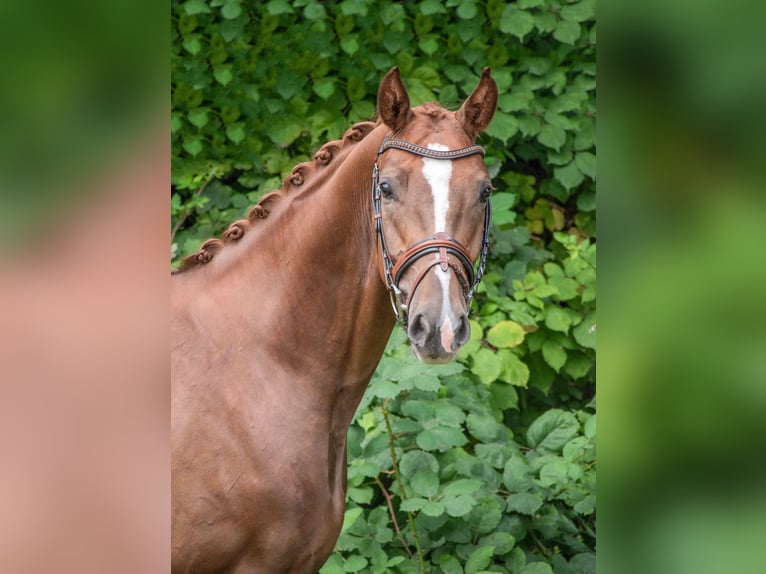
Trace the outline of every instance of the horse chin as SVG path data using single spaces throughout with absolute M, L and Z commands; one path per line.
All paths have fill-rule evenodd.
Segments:
M 443 364 L 451 362 L 455 357 L 457 353 L 453 352 L 444 352 L 436 354 L 429 350 L 420 349 L 412 343 L 411 347 L 415 355 L 422 363 L 429 364 Z

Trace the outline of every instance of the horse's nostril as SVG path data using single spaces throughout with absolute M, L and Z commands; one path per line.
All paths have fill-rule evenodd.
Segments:
M 408 334 L 411 342 L 418 346 L 422 346 L 425 344 L 429 331 L 429 325 L 423 314 L 419 314 L 410 320 L 408 330 Z
M 467 315 L 462 315 L 459 320 L 457 328 L 455 331 L 455 344 L 457 348 L 465 344 L 470 338 L 470 325 L 466 316 Z

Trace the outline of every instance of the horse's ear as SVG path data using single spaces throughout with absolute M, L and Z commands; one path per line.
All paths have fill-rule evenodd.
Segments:
M 495 112 L 498 99 L 498 88 L 491 76 L 490 67 L 485 67 L 479 82 L 477 86 L 458 111 L 456 116 L 470 136 L 475 138 L 477 134 L 488 127 Z
M 386 75 L 381 82 L 378 93 L 377 100 L 378 115 L 382 120 L 384 124 L 390 128 L 393 132 L 397 132 L 403 128 L 409 120 L 411 116 L 409 96 L 400 78 L 398 67 L 393 67 Z

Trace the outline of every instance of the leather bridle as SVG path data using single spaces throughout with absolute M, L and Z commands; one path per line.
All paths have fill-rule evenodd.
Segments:
M 427 158 L 439 160 L 451 160 L 476 155 L 484 155 L 484 148 L 477 145 L 446 151 L 429 149 L 409 142 L 395 139 L 385 139 L 378 150 L 372 177 L 372 202 L 376 232 L 386 285 L 390 294 L 392 306 L 397 320 L 406 330 L 408 325 L 408 311 L 407 300 L 398 285 L 405 272 L 417 261 L 425 256 L 433 253 L 439 256 L 423 268 L 413 283 L 409 295 L 411 301 L 418 286 L 428 272 L 438 264 L 443 271 L 453 269 L 461 285 L 467 308 L 469 308 L 476 289 L 484 274 L 489 244 L 489 230 L 491 219 L 491 205 L 488 198 L 485 205 L 483 235 L 478 269 L 474 272 L 474 265 L 466 248 L 444 232 L 440 232 L 413 245 L 394 263 L 388 250 L 382 226 L 381 197 L 378 162 L 382 153 L 389 149 L 398 149 Z

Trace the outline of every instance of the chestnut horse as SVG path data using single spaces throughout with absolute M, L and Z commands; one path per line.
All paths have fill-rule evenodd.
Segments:
M 475 139 L 488 125 L 496 109 L 497 87 L 487 67 L 474 91 L 454 114 L 433 103 L 413 108 L 395 67 L 382 80 L 378 94 L 378 123 L 358 123 L 339 141 L 323 145 L 313 162 L 298 164 L 279 191 L 265 196 L 245 220 L 234 222 L 222 239 L 207 240 L 198 253 L 187 258 L 172 279 L 172 572 L 177 573 L 315 573 L 328 558 L 340 533 L 345 507 L 347 430 L 397 319 L 408 331 L 415 354 L 425 362 L 447 362 L 470 336 L 467 315 L 473 291 L 482 274 L 488 240 L 490 180 Z

